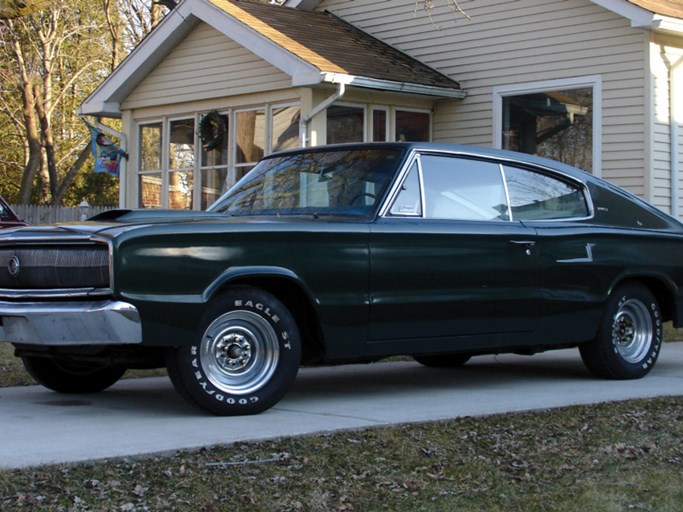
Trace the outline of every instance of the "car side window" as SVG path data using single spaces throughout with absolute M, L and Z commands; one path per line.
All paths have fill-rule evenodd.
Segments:
M 418 165 L 416 161 L 412 166 L 402 185 L 400 190 L 390 210 L 390 215 L 403 216 L 422 216 L 422 204 L 420 190 L 420 179 Z
M 503 166 L 508 189 L 513 220 L 552 220 L 568 218 L 581 218 L 589 215 L 589 209 L 583 189 L 577 184 L 562 180 L 537 172 L 510 166 Z
M 459 220 L 509 221 L 508 209 L 503 178 L 500 165 L 492 162 L 455 157 L 431 155 L 422 155 L 421 160 L 425 193 L 425 210 L 427 218 Z

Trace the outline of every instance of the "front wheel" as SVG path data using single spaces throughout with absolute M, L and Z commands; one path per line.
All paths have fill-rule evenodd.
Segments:
M 582 358 L 589 370 L 597 376 L 614 379 L 633 379 L 645 376 L 654 366 L 660 352 L 662 340 L 662 319 L 660 307 L 654 295 L 644 286 L 634 283 L 629 283 L 618 288 L 607 301 L 601 326 L 596 339 L 579 347 Z
M 126 371 L 126 368 L 118 366 L 95 366 L 65 358 L 48 358 L 28 356 L 23 356 L 22 361 L 24 366 L 28 373 L 40 384 L 49 389 L 57 392 L 70 394 L 81 393 L 96 393 L 108 388 L 118 381 Z
M 274 296 L 262 290 L 246 286 L 239 286 L 231 289 L 216 299 L 208 309 L 199 327 L 197 337 L 193 344 L 172 349 L 167 354 L 167 365 L 169 376 L 179 394 L 194 406 L 222 416 L 252 414 L 261 412 L 271 407 L 283 397 L 292 385 L 298 372 L 301 352 L 299 336 L 296 322 L 285 306 Z

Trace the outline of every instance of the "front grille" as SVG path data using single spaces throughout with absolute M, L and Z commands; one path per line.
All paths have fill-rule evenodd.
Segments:
M 0 289 L 44 290 L 70 288 L 105 288 L 109 286 L 109 254 L 108 247 L 103 245 L 90 245 L 84 246 L 71 245 L 67 246 L 20 246 L 0 248 Z

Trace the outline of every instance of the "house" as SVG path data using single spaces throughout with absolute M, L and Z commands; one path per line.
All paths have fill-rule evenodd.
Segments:
M 80 114 L 105 118 L 121 118 L 123 135 L 130 158 L 121 174 L 121 207 L 206 208 L 265 154 L 284 148 L 348 141 L 429 140 L 506 148 L 548 156 L 583 168 L 637 194 L 673 215 L 682 218 L 683 108 L 683 0 L 436 0 L 426 9 L 424 0 L 289 0 L 282 7 L 245 0 L 182 0 L 82 105 Z

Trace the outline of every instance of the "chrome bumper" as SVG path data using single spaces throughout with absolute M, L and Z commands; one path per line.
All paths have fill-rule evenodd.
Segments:
M 103 300 L 101 301 L 69 302 L 39 302 L 21 303 L 0 301 L 0 341 L 38 345 L 96 345 L 141 343 L 142 333 L 140 317 L 136 308 L 126 302 Z

